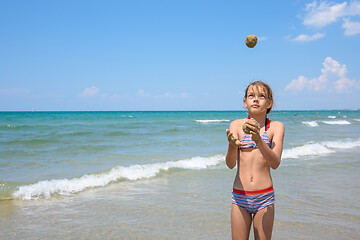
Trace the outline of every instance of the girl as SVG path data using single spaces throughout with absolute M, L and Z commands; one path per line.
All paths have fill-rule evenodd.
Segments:
M 226 131 L 229 143 L 226 158 L 226 164 L 231 170 L 237 165 L 237 172 L 233 186 L 231 216 L 231 221 L 232 239 L 248 239 L 252 222 L 253 224 L 255 239 L 271 239 L 274 217 L 274 192 L 270 169 L 277 169 L 280 164 L 281 156 L 283 148 L 284 126 L 281 122 L 275 121 L 271 121 L 265 116 L 271 111 L 273 104 L 273 100 L 272 91 L 268 84 L 261 81 L 257 81 L 250 84 L 245 91 L 244 104 L 248 111 L 249 115 L 247 118 L 234 120 Z

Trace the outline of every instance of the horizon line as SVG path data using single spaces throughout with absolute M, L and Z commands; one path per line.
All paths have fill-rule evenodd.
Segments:
M 0 110 L 0 112 L 246 112 L 246 110 Z M 271 112 L 295 111 L 359 111 L 360 109 L 316 109 L 312 110 L 308 109 L 308 110 L 304 109 L 300 110 L 287 110 L 283 109 L 285 110 L 272 110 Z

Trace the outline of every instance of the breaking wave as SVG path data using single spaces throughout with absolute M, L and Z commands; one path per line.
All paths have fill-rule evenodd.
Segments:
M 219 154 L 208 157 L 193 157 L 193 158 L 167 162 L 143 165 L 117 166 L 106 172 L 95 174 L 89 174 L 78 178 L 40 181 L 36 183 L 29 185 L 20 186 L 17 191 L 13 193 L 13 197 L 27 200 L 43 198 L 48 199 L 54 195 L 69 195 L 80 192 L 86 189 L 105 186 L 113 182 L 121 180 L 135 180 L 151 178 L 157 175 L 162 171 L 168 171 L 175 168 L 184 169 L 205 169 L 211 166 L 215 166 L 224 161 L 224 155 Z
M 230 122 L 230 120 L 224 119 L 215 119 L 213 120 L 195 120 L 196 122 L 201 123 L 213 123 L 226 122 Z
M 317 127 L 318 125 L 319 124 L 315 121 L 306 121 L 301 123 L 310 127 Z
M 360 139 L 355 140 L 347 139 L 348 140 L 329 141 L 314 143 L 310 143 L 300 146 L 289 149 L 284 149 L 282 156 L 283 159 L 294 159 L 302 157 L 311 156 L 318 156 L 330 154 L 336 152 L 336 150 L 343 149 L 349 149 L 353 148 L 360 147 Z
M 326 124 L 337 125 L 347 125 L 352 124 L 348 121 L 344 120 L 335 120 L 333 121 L 324 121 L 322 122 Z

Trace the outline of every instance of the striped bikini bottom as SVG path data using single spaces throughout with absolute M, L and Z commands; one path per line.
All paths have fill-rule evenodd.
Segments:
M 232 194 L 232 203 L 237 205 L 245 209 L 245 210 L 251 214 L 254 214 L 260 210 L 270 205 L 275 203 L 275 196 L 273 187 L 272 186 L 270 187 L 265 189 L 253 191 L 249 191 L 239 190 L 234 188 Z

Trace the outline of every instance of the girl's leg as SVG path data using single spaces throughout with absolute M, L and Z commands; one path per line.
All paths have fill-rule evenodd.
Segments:
M 271 239 L 272 232 L 274 219 L 275 208 L 274 204 L 272 204 L 258 211 L 254 216 L 253 222 L 254 230 L 254 235 L 256 240 L 267 240 Z
M 232 239 L 235 240 L 239 240 L 241 239 L 248 240 L 251 226 L 252 218 L 250 213 L 249 213 L 244 209 L 235 204 L 232 204 L 231 213 L 231 223 Z

